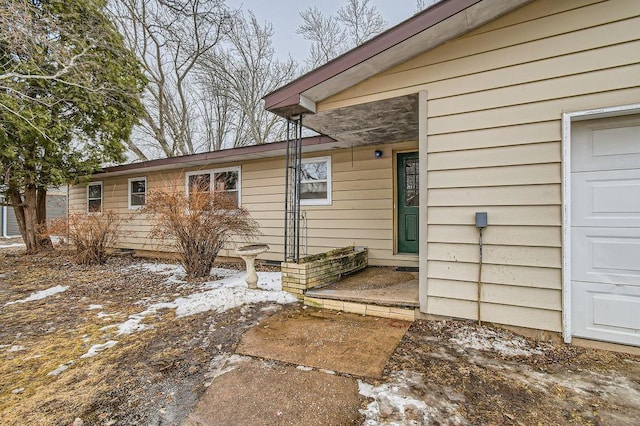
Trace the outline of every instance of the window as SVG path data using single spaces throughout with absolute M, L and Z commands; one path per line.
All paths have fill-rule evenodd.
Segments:
M 300 197 L 300 201 L 302 205 L 331 205 L 331 157 L 316 157 L 318 158 L 303 159 L 301 164 Z
M 103 197 L 102 182 L 92 182 L 87 185 L 88 213 L 97 213 L 102 212 L 102 205 Z
M 137 209 L 143 207 L 146 203 L 146 194 L 147 186 L 146 177 L 140 177 L 138 178 L 130 178 L 128 181 L 128 205 L 129 209 Z
M 186 175 L 186 185 L 187 195 L 197 191 L 203 191 L 208 192 L 212 190 L 218 192 L 225 192 L 236 201 L 237 205 L 240 206 L 241 195 L 240 192 L 240 167 L 228 168 L 203 171 L 188 172 Z

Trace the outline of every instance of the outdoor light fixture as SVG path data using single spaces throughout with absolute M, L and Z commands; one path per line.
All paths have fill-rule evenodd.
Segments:
M 381 158 L 383 155 L 383 151 L 379 150 L 375 150 L 375 158 Z

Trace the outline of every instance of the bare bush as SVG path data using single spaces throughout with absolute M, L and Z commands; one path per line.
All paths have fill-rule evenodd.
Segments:
M 174 246 L 186 273 L 187 278 L 199 278 L 209 276 L 213 263 L 219 252 L 235 236 L 248 241 L 258 235 L 258 225 L 251 217 L 247 210 L 237 205 L 237 199 L 221 191 L 210 191 L 207 183 L 207 188 L 192 189 L 188 197 L 183 191 L 175 190 L 158 191 L 148 194 L 146 206 L 142 212 L 156 214 L 156 219 L 151 235 Z
M 120 226 L 124 219 L 111 210 L 100 214 L 72 213 L 66 218 L 61 218 L 53 221 L 49 230 L 52 235 L 57 235 L 66 237 L 75 247 L 75 253 L 74 258 L 77 263 L 85 265 L 105 264 L 107 257 L 107 248 L 113 246 L 118 236 Z

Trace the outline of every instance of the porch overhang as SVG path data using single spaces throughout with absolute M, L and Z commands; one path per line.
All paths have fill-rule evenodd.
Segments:
M 328 135 L 340 143 L 350 146 L 400 142 L 418 139 L 418 93 L 356 105 L 322 111 L 315 114 L 304 115 L 303 125 L 321 134 Z

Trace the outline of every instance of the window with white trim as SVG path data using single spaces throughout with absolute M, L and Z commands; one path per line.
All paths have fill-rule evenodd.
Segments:
M 103 187 L 102 182 L 92 182 L 87 185 L 87 201 L 88 199 L 87 209 L 88 213 L 98 213 L 102 212 L 103 194 Z
M 204 191 L 208 192 L 212 190 L 216 192 L 224 192 L 236 201 L 237 205 L 240 206 L 241 194 L 241 188 L 240 184 L 241 180 L 241 172 L 240 167 L 234 167 L 230 168 L 226 168 L 210 170 L 189 172 L 186 173 L 186 186 L 187 196 L 192 193 Z
M 140 177 L 136 178 L 132 178 L 128 179 L 128 205 L 129 209 L 138 209 L 144 206 L 146 202 L 147 182 L 146 177 Z
M 331 156 L 321 157 L 303 159 L 301 163 L 300 196 L 300 203 L 303 205 L 331 205 Z

